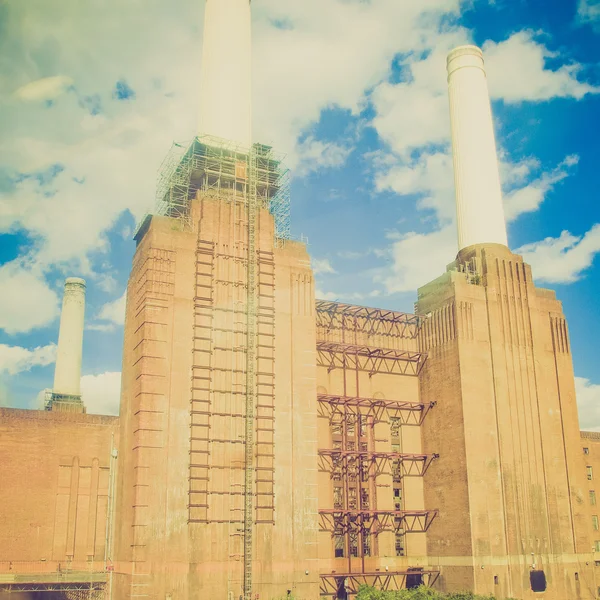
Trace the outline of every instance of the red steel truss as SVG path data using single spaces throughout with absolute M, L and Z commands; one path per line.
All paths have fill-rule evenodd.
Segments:
M 382 531 L 401 531 L 415 533 L 425 533 L 438 514 L 438 510 L 375 510 L 319 509 L 321 531 L 329 531 L 339 535 L 354 531 L 378 533 Z
M 319 416 L 332 418 L 337 414 L 343 415 L 350 414 L 355 416 L 362 415 L 373 418 L 375 422 L 392 419 L 398 419 L 401 425 L 420 425 L 430 409 L 434 407 L 435 403 L 425 404 L 395 400 L 342 396 L 338 395 L 318 394 L 319 406 Z
M 343 329 L 349 331 L 358 330 L 368 335 L 382 335 L 400 338 L 415 339 L 418 334 L 423 318 L 417 315 L 397 312 L 381 309 L 344 304 L 328 301 L 316 300 L 316 320 L 317 326 L 328 330 L 335 329 Z
M 351 471 L 375 477 L 398 468 L 398 474 L 394 473 L 397 477 L 423 476 L 433 460 L 440 456 L 436 454 L 412 454 L 393 452 L 357 451 L 334 449 L 322 449 L 318 450 L 319 458 L 319 470 L 331 472 L 333 478 L 335 473 L 342 475 Z
M 323 341 L 318 341 L 317 346 L 317 365 L 327 367 L 328 371 L 339 368 L 369 372 L 370 376 L 379 372 L 391 374 L 418 376 L 427 358 L 426 353 L 342 343 Z
M 421 583 L 430 587 L 434 584 L 439 576 L 439 569 L 430 567 L 420 568 L 416 567 L 401 571 L 385 571 L 354 573 L 344 573 L 334 571 L 330 574 L 320 573 L 321 584 L 320 589 L 320 595 L 336 598 L 343 585 L 347 594 L 355 595 L 361 585 L 367 585 L 383 590 L 397 590 L 409 587 L 415 587 Z

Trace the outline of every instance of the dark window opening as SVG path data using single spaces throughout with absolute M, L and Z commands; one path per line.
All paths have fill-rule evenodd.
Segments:
M 359 418 L 359 437 L 363 437 L 367 435 L 367 419 L 366 415 L 360 415 Z
M 348 596 L 345 586 L 345 578 L 341 577 L 336 579 L 337 592 L 336 599 L 339 600 L 347 600 Z
M 577 572 L 575 572 L 575 581 L 579 581 L 579 573 Z
M 494 577 L 494 584 L 497 585 L 499 584 L 499 578 L 496 574 Z
M 394 510 L 398 511 L 402 510 L 402 497 L 401 488 L 394 488 Z
M 404 534 L 402 533 L 398 533 L 398 531 L 395 535 L 395 546 L 396 556 L 404 556 L 405 554 L 404 541 Z
M 334 507 L 335 509 L 339 509 L 343 508 L 343 491 L 342 487 L 334 487 L 333 501 Z
M 369 495 L 369 491 L 367 490 L 362 489 L 361 492 L 361 508 L 367 510 L 369 509 L 370 501 Z
M 533 592 L 545 592 L 547 587 L 545 574 L 543 570 L 532 570 L 530 573 L 530 580 L 531 588 Z
M 352 417 L 348 420 L 347 425 L 347 435 L 350 436 L 354 436 L 356 432 L 355 423 L 354 419 Z
M 371 538 L 370 533 L 366 532 L 363 535 L 363 556 L 368 557 L 372 556 L 371 555 Z
M 342 535 L 335 535 L 334 537 L 335 551 L 335 557 L 338 558 L 343 558 L 345 553 L 344 552 L 344 536 Z
M 583 449 L 584 455 L 589 455 L 589 448 L 585 447 Z
M 407 574 L 406 581 L 406 585 L 407 589 L 413 589 L 417 588 L 423 584 L 423 579 L 422 574 L 418 572 L 419 573 L 411 573 Z

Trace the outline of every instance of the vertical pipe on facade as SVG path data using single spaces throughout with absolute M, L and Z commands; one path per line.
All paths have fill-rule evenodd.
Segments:
M 476 244 L 493 243 L 508 245 L 491 108 L 482 50 L 474 46 L 461 46 L 451 51 L 447 58 L 447 66 L 456 203 L 459 250 Z

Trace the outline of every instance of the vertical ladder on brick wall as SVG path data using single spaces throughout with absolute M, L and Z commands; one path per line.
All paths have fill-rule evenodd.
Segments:
M 211 375 L 212 350 L 214 256 L 215 250 L 214 242 L 197 239 L 194 308 L 193 347 L 193 358 L 191 389 L 190 461 L 189 486 L 189 522 L 208 522 L 208 493 L 210 458 Z
M 250 151 L 247 207 L 248 225 L 248 232 L 247 295 L 247 333 L 246 396 L 245 441 L 244 516 L 244 600 L 252 600 L 253 533 L 254 517 L 253 511 L 254 479 L 254 440 L 256 392 L 257 313 L 258 306 L 257 281 L 257 223 L 259 210 L 257 192 L 257 158 L 255 146 Z
M 273 252 L 258 249 L 258 290 L 257 337 L 257 376 L 256 385 L 257 399 L 255 420 L 256 424 L 255 454 L 256 488 L 256 522 L 261 524 L 274 523 L 274 427 L 275 393 L 275 267 Z

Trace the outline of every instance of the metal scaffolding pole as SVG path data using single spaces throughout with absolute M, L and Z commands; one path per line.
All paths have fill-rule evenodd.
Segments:
M 250 151 L 249 162 L 248 199 L 247 203 L 248 229 L 247 297 L 247 340 L 246 391 L 245 448 L 245 494 L 244 517 L 244 596 L 245 600 L 251 600 L 252 594 L 253 527 L 254 521 L 253 509 L 254 481 L 254 411 L 256 400 L 256 366 L 257 320 L 258 297 L 257 290 L 257 224 L 259 208 L 257 194 L 257 164 L 256 145 Z

